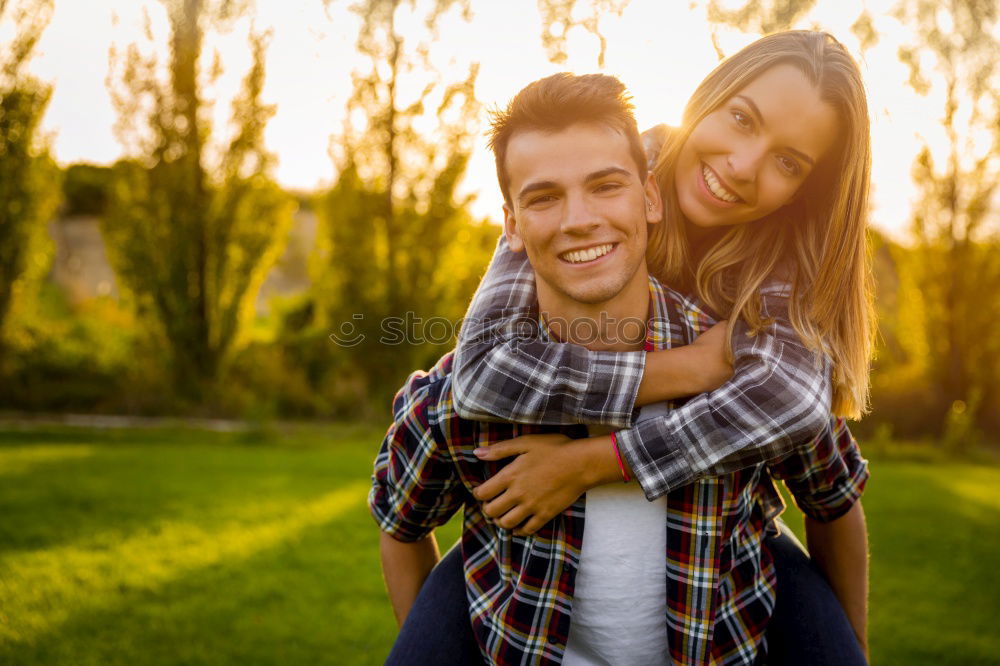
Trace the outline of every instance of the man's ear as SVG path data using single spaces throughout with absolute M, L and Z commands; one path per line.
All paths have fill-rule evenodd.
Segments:
M 645 202 L 644 202 L 646 221 L 649 225 L 659 223 L 663 220 L 663 205 L 659 187 L 653 174 L 650 170 L 647 174 L 644 189 Z
M 520 252 L 524 250 L 524 243 L 520 236 L 517 226 L 517 222 L 510 204 L 505 203 L 503 207 L 504 215 L 504 232 L 510 249 L 515 252 Z

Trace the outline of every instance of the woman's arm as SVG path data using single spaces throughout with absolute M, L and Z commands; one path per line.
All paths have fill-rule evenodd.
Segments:
M 762 293 L 763 319 L 772 323 L 754 335 L 749 335 L 747 324 L 737 321 L 732 340 L 734 374 L 731 379 L 715 390 L 696 396 L 683 405 L 662 416 L 644 421 L 616 434 L 618 449 L 650 500 L 705 476 L 729 473 L 763 462 L 782 458 L 801 446 L 823 436 L 831 421 L 831 392 L 829 363 L 826 359 L 806 348 L 788 320 L 788 297 L 776 286 Z M 695 302 L 681 305 L 686 310 L 699 307 Z
M 643 381 L 664 387 L 652 373 L 659 367 L 658 361 L 647 364 L 645 352 L 593 352 L 576 345 L 543 341 L 539 336 L 533 274 L 524 256 L 510 251 L 502 238 L 490 267 L 472 303 L 458 340 L 453 377 L 456 411 L 466 419 L 551 424 L 594 423 L 627 428 L 617 434 L 620 454 L 650 500 L 703 476 L 730 472 L 783 456 L 821 434 L 830 419 L 830 383 L 822 359 L 806 348 L 788 322 L 787 297 L 776 290 L 763 295 L 764 316 L 773 320 L 770 326 L 751 338 L 742 322 L 736 325 L 733 340 L 734 376 L 717 390 L 699 395 L 669 414 L 630 427 Z M 681 307 L 699 309 L 692 301 Z M 680 352 L 681 348 L 649 355 Z
M 633 407 L 645 364 L 644 352 L 614 353 L 593 353 L 580 346 L 542 341 L 539 325 L 533 272 L 524 253 L 513 253 L 502 235 L 490 265 L 471 303 L 460 330 L 454 359 L 453 378 L 454 407 L 462 418 L 481 421 L 505 421 L 530 424 L 550 424 L 601 423 L 621 427 L 631 424 Z
M 455 409 L 461 417 L 472 420 L 561 425 L 582 423 L 624 427 L 632 425 L 636 406 L 694 395 L 716 388 L 732 373 L 722 351 L 724 326 L 705 334 L 692 345 L 656 352 L 596 352 L 577 345 L 543 341 L 538 324 L 534 275 L 524 253 L 513 253 L 502 236 L 490 264 L 462 324 L 456 350 L 453 377 Z

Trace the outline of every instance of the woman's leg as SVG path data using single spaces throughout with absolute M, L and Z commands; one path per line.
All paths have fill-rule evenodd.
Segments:
M 480 666 L 483 662 L 471 628 L 460 543 L 456 543 L 434 568 L 423 585 L 399 633 L 386 662 L 387 666 L 417 666 L 422 665 L 447 666 Z
M 777 597 L 775 609 L 767 629 L 767 665 L 849 666 L 867 664 L 846 614 L 826 580 L 798 541 L 783 524 L 779 523 L 783 532 L 777 537 L 769 537 L 765 542 L 774 559 L 777 576 Z

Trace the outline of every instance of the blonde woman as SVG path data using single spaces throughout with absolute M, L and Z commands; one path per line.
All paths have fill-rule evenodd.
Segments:
M 701 478 L 744 470 L 760 475 L 754 503 L 770 524 L 784 506 L 762 464 L 817 441 L 851 440 L 842 420 L 865 411 L 874 324 L 865 234 L 870 171 L 870 139 L 866 99 L 857 66 L 841 44 L 825 33 L 796 31 L 764 37 L 720 64 L 698 87 L 688 104 L 681 127 L 666 134 L 654 168 L 664 205 L 664 224 L 650 225 L 648 267 L 664 284 L 689 294 L 728 322 L 724 337 L 733 377 L 708 343 L 658 352 L 600 352 L 539 339 L 533 275 L 522 254 L 512 252 L 503 240 L 469 309 L 456 352 L 454 386 L 456 408 L 463 418 L 539 424 L 583 423 L 615 429 L 610 434 L 571 441 L 560 435 L 529 435 L 477 452 L 483 460 L 517 457 L 475 492 L 486 512 L 502 526 L 529 535 L 596 486 L 635 479 L 649 501 L 684 489 Z M 847 514 L 806 521 L 811 542 L 838 538 L 826 523 L 852 522 L 846 560 L 819 562 L 858 639 L 851 657 L 825 655 L 835 663 L 853 663 L 865 641 L 867 575 L 844 569 L 865 567 L 863 515 L 858 502 Z M 580 265 L 592 270 L 616 247 L 609 244 L 566 253 L 566 271 Z M 687 401 L 637 424 L 633 419 L 637 407 L 692 396 Z M 509 225 L 524 202 L 508 198 L 504 206 Z M 503 154 L 497 153 L 498 174 L 503 187 Z M 823 655 L 809 654 L 807 663 L 823 663 Z M 789 659 L 805 658 L 800 645 Z

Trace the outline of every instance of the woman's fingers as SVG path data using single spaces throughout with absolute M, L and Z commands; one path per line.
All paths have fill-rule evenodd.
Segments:
M 559 434 L 531 434 L 522 436 L 492 444 L 486 447 L 475 448 L 473 452 L 480 460 L 497 460 L 525 453 L 536 447 L 541 446 L 562 443 L 570 440 L 567 436 Z
M 501 527 L 512 530 L 516 528 L 530 516 L 529 511 L 523 505 L 519 505 L 508 511 L 500 518 L 495 522 Z
M 516 455 L 523 452 L 523 448 L 519 444 L 517 439 L 512 440 L 508 440 L 491 445 L 487 447 L 481 447 L 474 449 L 473 453 L 481 460 L 497 460 Z
M 517 536 L 527 536 L 533 534 L 539 530 L 549 519 L 539 514 L 535 514 L 528 519 L 521 527 L 514 531 Z
M 516 506 L 518 502 L 511 495 L 511 493 L 503 493 L 497 497 L 483 504 L 483 510 L 484 514 L 491 518 L 496 519 L 501 517 Z
M 500 472 L 473 489 L 472 494 L 478 500 L 485 502 L 493 499 L 505 491 L 509 484 L 506 478 L 506 475 Z

